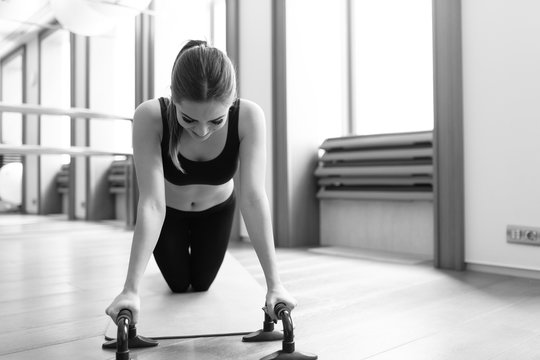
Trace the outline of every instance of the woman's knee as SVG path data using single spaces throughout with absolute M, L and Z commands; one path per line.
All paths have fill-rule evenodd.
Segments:
M 213 281 L 193 281 L 191 285 L 193 291 L 198 292 L 203 292 L 208 291 Z
M 173 293 L 184 293 L 188 291 L 189 286 L 189 282 L 168 282 L 168 285 L 170 289 Z

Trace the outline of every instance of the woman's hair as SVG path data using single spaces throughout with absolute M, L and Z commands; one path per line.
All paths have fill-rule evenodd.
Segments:
M 179 103 L 184 100 L 196 102 L 215 101 L 226 103 L 237 97 L 236 84 L 236 76 L 234 67 L 227 55 L 217 48 L 208 45 L 206 41 L 198 40 L 189 40 L 182 48 L 177 56 L 173 65 L 171 77 L 171 99 L 168 108 L 169 142 L 169 154 L 175 166 L 180 170 L 185 173 L 178 160 L 177 153 L 182 128 L 176 119 L 176 109 L 173 101 Z

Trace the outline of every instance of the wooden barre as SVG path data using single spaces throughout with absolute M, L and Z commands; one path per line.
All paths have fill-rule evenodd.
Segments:
M 7 104 L 3 102 L 0 102 L 0 113 L 5 112 L 27 114 L 50 115 L 68 116 L 72 118 L 87 118 L 98 119 L 121 120 L 127 120 L 132 121 L 132 118 L 127 116 L 111 114 L 93 111 L 83 108 L 73 108 L 65 109 L 28 104 Z
M 99 150 L 86 147 L 56 147 L 33 145 L 14 145 L 0 144 L 0 154 L 38 155 L 64 155 L 64 154 L 72 156 L 113 156 L 117 155 L 130 156 L 133 154 L 132 150 L 119 151 L 113 150 Z

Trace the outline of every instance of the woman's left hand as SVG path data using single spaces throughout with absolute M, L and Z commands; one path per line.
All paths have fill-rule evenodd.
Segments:
M 277 303 L 282 302 L 286 304 L 291 311 L 297 306 L 297 302 L 295 298 L 281 285 L 275 287 L 268 290 L 266 297 L 266 313 L 271 317 L 274 322 L 278 320 L 276 315 L 274 312 L 274 308 Z

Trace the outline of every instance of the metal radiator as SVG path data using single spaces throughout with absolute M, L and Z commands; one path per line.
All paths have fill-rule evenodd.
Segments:
M 357 136 L 334 138 L 330 138 L 324 141 L 320 147 L 321 153 L 315 175 L 318 179 L 319 190 L 317 195 L 318 199 L 359 199 L 382 200 L 433 200 L 433 135 L 432 131 L 420 132 Z

